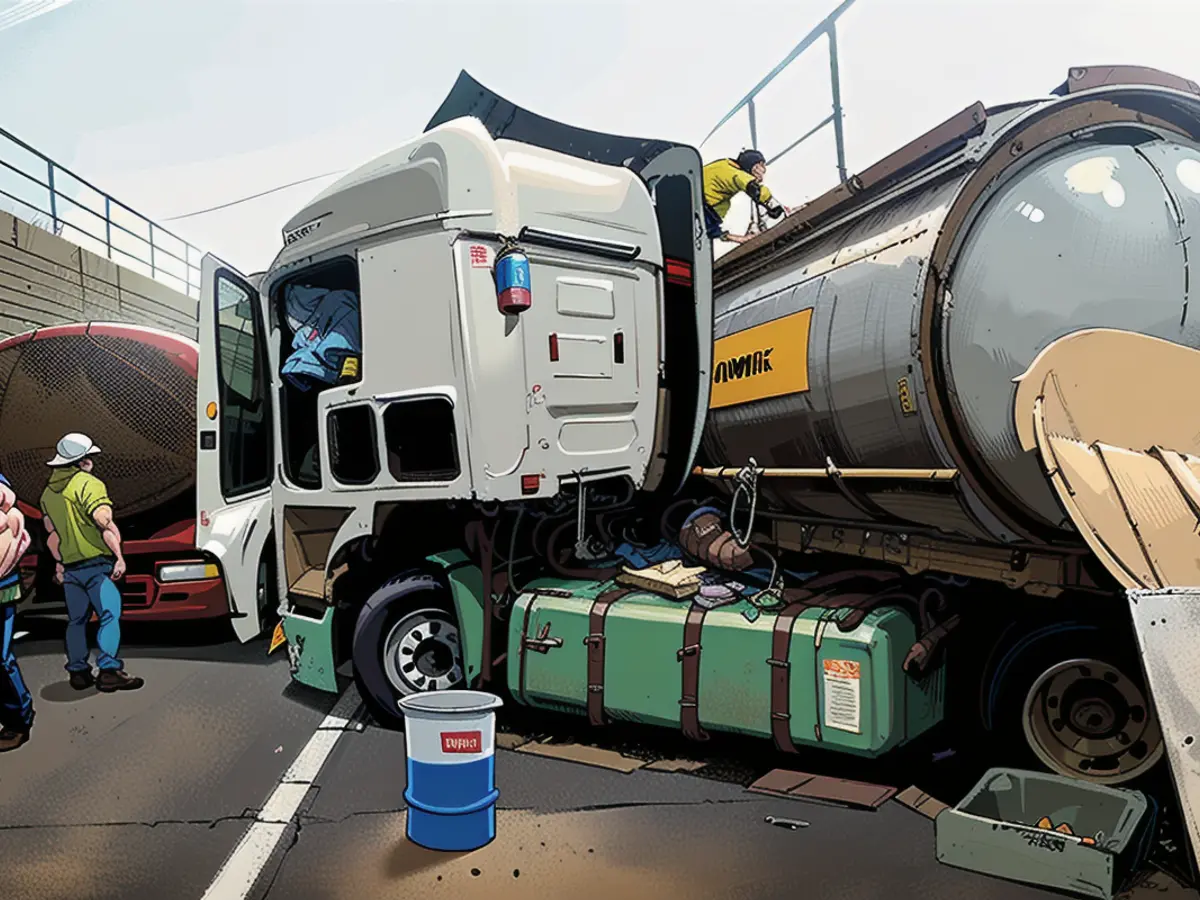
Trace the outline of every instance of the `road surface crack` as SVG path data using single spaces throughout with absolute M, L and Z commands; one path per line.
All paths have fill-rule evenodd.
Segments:
M 4 824 L 0 824 L 0 832 L 6 831 L 99 828 L 122 827 L 143 827 L 152 828 L 171 825 L 202 826 L 213 828 L 222 823 L 255 820 L 259 810 L 247 809 L 240 814 L 223 816 L 209 819 L 162 819 L 150 821 L 137 820 L 84 823 Z
M 637 801 L 614 803 L 605 803 L 549 809 L 531 806 L 521 806 L 517 807 L 497 806 L 497 812 L 527 812 L 546 815 L 556 815 L 593 812 L 631 808 L 686 807 L 709 805 L 743 804 L 761 802 L 763 798 L 736 798 L 718 799 L 706 798 L 697 800 L 661 801 Z M 305 824 L 314 825 L 336 825 L 358 817 L 395 815 L 407 811 L 407 805 L 395 808 L 364 810 L 355 811 L 342 816 L 321 816 L 306 814 L 300 817 Z

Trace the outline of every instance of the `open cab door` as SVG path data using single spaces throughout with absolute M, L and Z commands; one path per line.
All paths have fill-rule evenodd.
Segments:
M 270 383 L 262 305 L 257 290 L 233 268 L 208 253 L 202 260 L 202 288 L 199 306 L 199 341 L 201 349 L 197 379 L 197 461 L 196 484 L 197 510 L 196 547 L 218 559 L 229 601 L 237 639 L 246 642 L 261 633 L 263 611 L 275 592 L 265 551 L 274 547 L 269 542 L 272 517 L 271 490 L 274 468 L 274 451 Z
M 500 97 L 463 71 L 425 130 L 466 116 L 478 119 L 493 139 L 514 141 L 598 163 L 628 168 L 640 177 L 654 201 L 664 260 L 658 395 L 658 425 L 644 489 L 672 494 L 678 491 L 690 475 L 708 408 L 712 363 L 712 246 L 703 224 L 702 160 L 696 148 L 665 141 L 619 136 L 577 128 L 536 115 Z

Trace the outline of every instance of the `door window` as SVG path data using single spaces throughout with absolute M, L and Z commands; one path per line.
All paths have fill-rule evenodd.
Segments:
M 268 486 L 271 480 L 273 448 L 265 377 L 266 373 L 257 297 L 244 283 L 225 272 L 218 272 L 216 279 L 217 360 L 220 385 L 220 453 L 222 494 L 227 500 Z

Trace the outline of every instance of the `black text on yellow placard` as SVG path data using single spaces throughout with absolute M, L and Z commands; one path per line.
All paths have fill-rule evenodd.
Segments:
M 808 348 L 812 309 L 805 310 L 719 339 L 714 344 L 714 369 L 710 408 L 719 408 L 808 390 Z

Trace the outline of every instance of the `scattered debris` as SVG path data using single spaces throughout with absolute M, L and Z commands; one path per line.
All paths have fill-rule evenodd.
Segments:
M 282 745 L 278 745 L 273 752 L 277 754 L 281 753 L 283 749 Z
M 770 816 L 766 816 L 764 821 L 768 824 L 774 825 L 792 830 L 809 827 L 810 823 L 805 821 L 780 817 Z
M 903 805 L 932 820 L 942 811 L 949 808 L 948 804 L 943 803 L 915 786 L 911 786 L 896 795 L 894 799 Z
M 692 760 L 674 759 L 660 759 L 645 766 L 645 770 L 667 772 L 690 772 L 695 771 L 704 767 L 706 763 Z
M 682 599 L 697 593 L 700 587 L 700 574 L 707 570 L 703 567 L 687 567 L 679 560 L 668 560 L 647 568 L 634 570 L 626 566 L 616 580 L 620 583 L 638 587 L 674 599 Z
M 606 768 L 627 773 L 643 768 L 646 764 L 645 760 L 631 758 L 615 751 L 572 743 L 556 744 L 549 744 L 538 742 L 528 742 L 516 747 L 516 752 L 528 753 L 549 758 Z
M 286 638 L 281 621 L 275 627 L 268 650 L 268 655 L 273 654 L 278 648 L 286 643 Z
M 783 769 L 775 769 L 748 786 L 747 791 L 792 799 L 817 801 L 865 809 L 874 810 L 896 794 L 896 789 L 891 787 Z
M 499 748 L 509 750 L 514 750 L 530 742 L 531 738 L 520 734 L 504 732 L 498 732 L 495 736 L 495 745 Z

